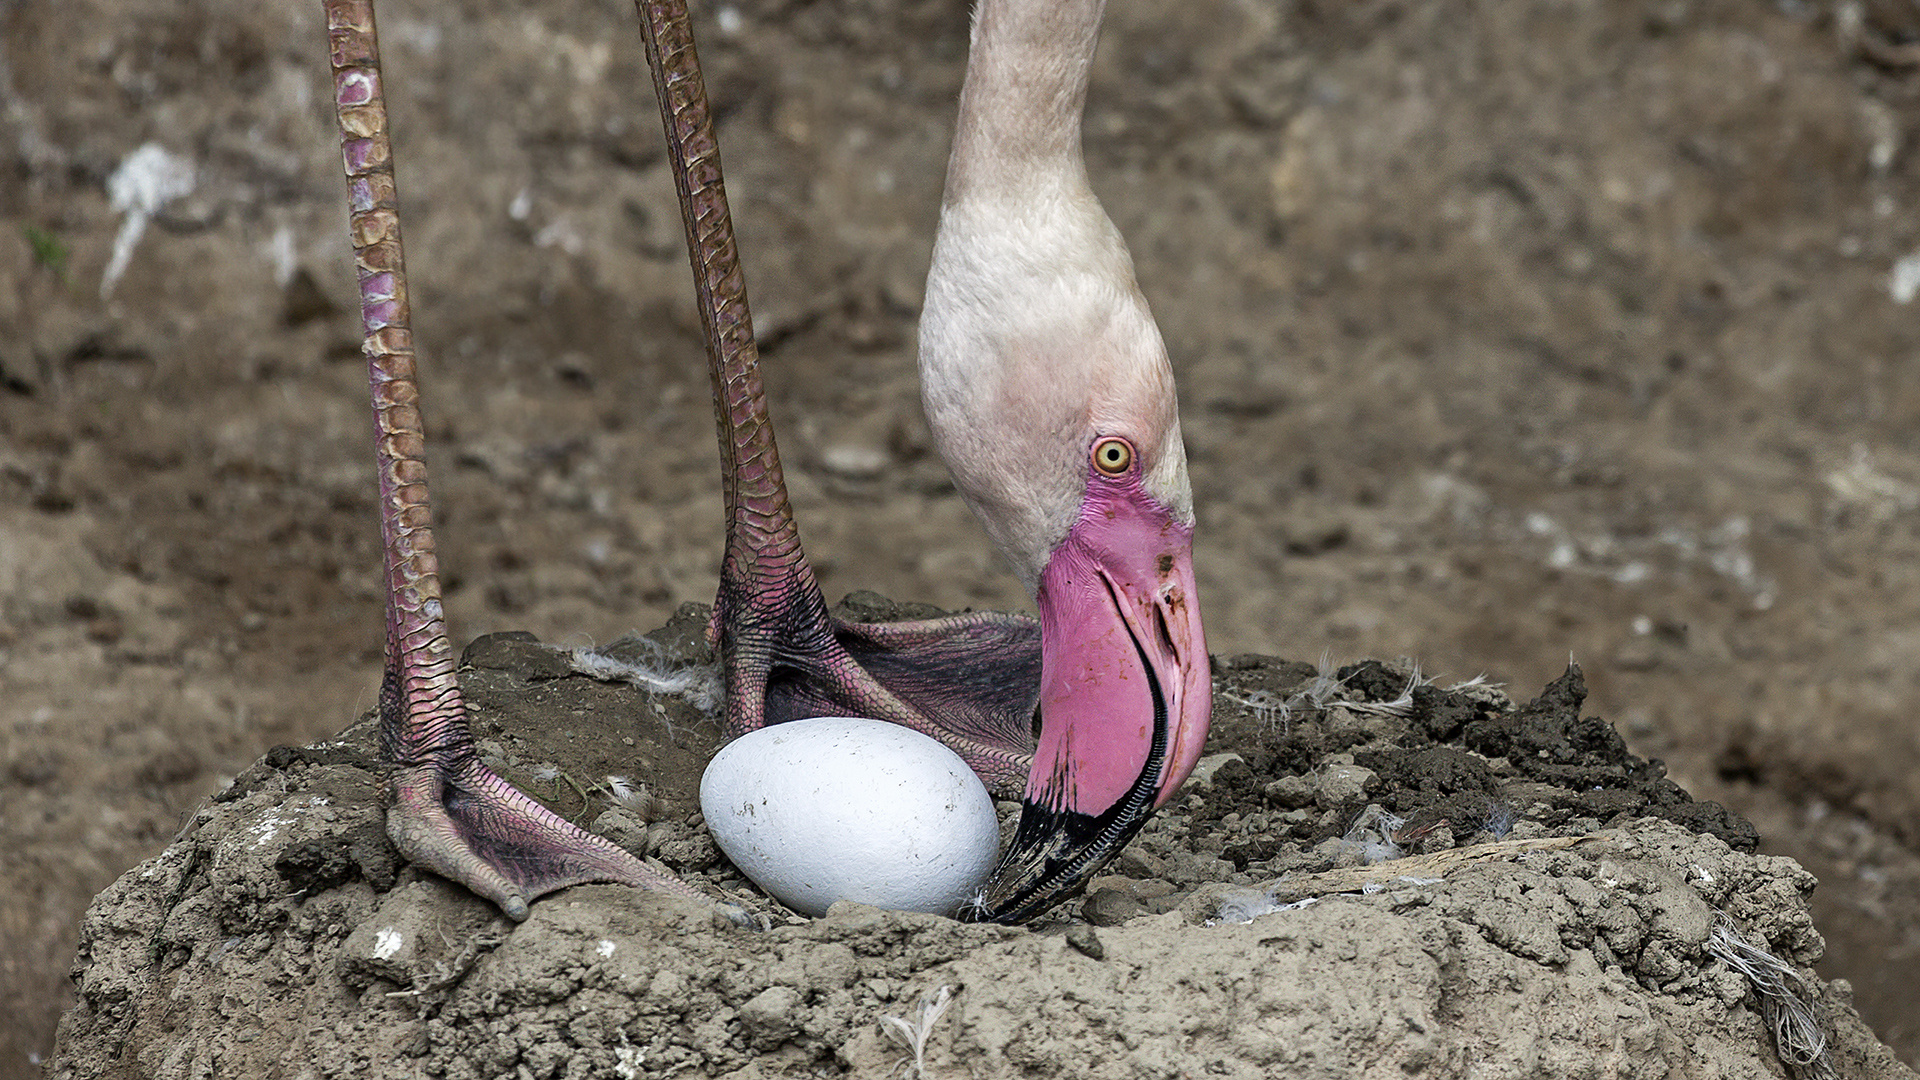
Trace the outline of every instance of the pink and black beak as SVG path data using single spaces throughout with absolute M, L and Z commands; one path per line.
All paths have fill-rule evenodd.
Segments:
M 1190 526 L 1146 490 L 1131 446 L 1116 438 L 1097 445 L 1079 518 L 1045 564 L 1037 591 L 1042 640 L 1041 731 L 1016 835 L 988 884 L 978 917 L 997 922 L 1023 922 L 1073 895 L 1138 832 L 1152 812 L 1167 801 L 1193 769 L 1205 741 L 1211 709 L 1210 670 L 1194 588 Z M 1111 442 L 1126 452 L 1103 460 L 1102 449 Z

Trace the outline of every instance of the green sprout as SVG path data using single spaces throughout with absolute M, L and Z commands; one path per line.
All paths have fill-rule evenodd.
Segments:
M 53 231 L 30 224 L 25 226 L 25 236 L 32 250 L 35 262 L 51 271 L 64 283 L 68 281 L 67 266 L 71 250 Z

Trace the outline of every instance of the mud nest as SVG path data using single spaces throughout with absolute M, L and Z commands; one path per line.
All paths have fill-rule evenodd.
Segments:
M 1215 658 L 1215 731 L 1196 777 L 1080 898 L 1028 928 L 985 926 L 845 904 L 809 921 L 758 895 L 713 846 L 696 811 L 699 772 L 717 742 L 702 608 L 688 606 L 663 630 L 591 653 L 552 649 L 525 635 L 490 635 L 468 648 L 462 673 L 485 757 L 524 789 L 678 875 L 767 916 L 769 932 L 737 931 L 695 904 L 609 886 L 576 887 L 546 899 L 518 926 L 461 889 L 405 866 L 385 839 L 371 717 L 324 744 L 272 751 L 198 810 L 169 849 L 121 877 L 88 911 L 75 970 L 80 1002 L 63 1022 L 52 1076 L 460 1077 L 821 1076 L 1333 1076 L 1418 1074 L 1492 1076 L 1913 1076 L 1858 1022 L 1844 988 L 1810 973 L 1823 947 L 1804 903 L 1815 881 L 1791 859 L 1756 855 L 1753 826 L 1716 804 L 1695 800 L 1581 706 L 1586 692 L 1576 667 L 1517 708 L 1499 686 L 1429 681 L 1407 665 L 1368 661 L 1337 669 L 1258 656 Z M 847 602 L 856 618 L 922 616 L 931 610 L 858 595 Z

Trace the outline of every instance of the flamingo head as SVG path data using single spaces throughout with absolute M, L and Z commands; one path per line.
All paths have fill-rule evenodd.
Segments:
M 983 208 L 949 205 L 943 218 L 921 333 L 923 395 L 934 436 L 959 489 L 1032 594 L 1041 622 L 1042 666 L 1038 743 L 1016 835 L 987 889 L 987 917 L 1012 921 L 1027 918 L 1072 894 L 1122 847 L 1185 780 L 1201 753 L 1212 707 L 1210 675 L 1190 553 L 1194 518 L 1171 367 L 1119 236 L 1089 195 L 1008 229 L 1020 206 L 985 207 L 993 227 L 968 230 L 968 215 Z M 1050 224 L 1068 223 L 1048 244 Z

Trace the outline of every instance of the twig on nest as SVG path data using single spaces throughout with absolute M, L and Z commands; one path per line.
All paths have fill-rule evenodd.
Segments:
M 1372 891 L 1404 879 L 1437 880 L 1466 865 L 1516 857 L 1532 853 L 1566 849 L 1585 843 L 1615 838 L 1607 833 L 1573 837 L 1549 837 L 1509 840 L 1449 849 L 1424 855 L 1410 856 L 1366 866 L 1331 870 L 1315 874 L 1284 878 L 1267 887 L 1278 903 L 1335 893 Z

